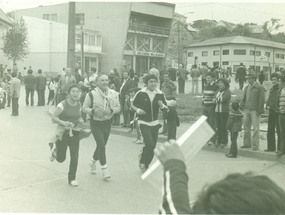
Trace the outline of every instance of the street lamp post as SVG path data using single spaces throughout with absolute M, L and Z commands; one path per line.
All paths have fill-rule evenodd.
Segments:
M 84 62 L 84 33 L 83 31 L 84 19 L 82 16 L 80 20 L 81 30 L 81 71 L 83 75 L 85 73 Z

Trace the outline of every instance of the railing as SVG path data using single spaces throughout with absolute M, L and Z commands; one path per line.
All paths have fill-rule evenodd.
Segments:
M 159 27 L 155 26 L 144 25 L 135 23 L 130 23 L 129 26 L 129 30 L 144 32 L 149 33 L 165 35 L 170 35 L 170 29 L 166 28 Z

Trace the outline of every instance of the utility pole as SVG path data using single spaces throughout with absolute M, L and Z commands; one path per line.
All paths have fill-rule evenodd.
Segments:
M 75 71 L 75 61 L 76 63 L 75 54 L 75 13 L 76 7 L 75 2 L 69 2 L 69 6 L 68 21 L 68 37 L 67 56 L 67 68 L 68 66 L 73 74 Z
M 180 51 L 181 43 L 181 36 L 180 23 L 180 19 L 179 17 L 177 24 L 178 24 L 177 28 L 178 34 L 178 41 L 177 50 L 178 62 L 178 66 L 181 62 L 181 49 Z
M 84 52 L 84 34 L 83 30 L 84 20 L 83 15 L 80 20 L 81 30 L 81 71 L 83 75 L 85 72 L 85 67 Z

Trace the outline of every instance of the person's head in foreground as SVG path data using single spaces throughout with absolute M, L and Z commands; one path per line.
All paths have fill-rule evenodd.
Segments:
M 190 211 L 193 214 L 285 214 L 285 192 L 276 184 L 266 176 L 262 175 L 255 175 L 251 173 L 240 174 L 239 172 L 235 174 L 230 174 L 223 179 L 208 186 L 207 186 L 202 190 Z M 184 162 L 183 154 L 174 140 L 162 144 L 159 148 L 155 149 L 155 153 L 163 165 L 170 160 L 180 160 Z M 175 199 L 175 196 L 171 197 Z
M 155 75 L 151 74 L 149 74 L 145 76 L 144 79 L 145 86 L 146 86 L 148 90 L 152 91 L 156 90 L 157 86 L 158 79 Z

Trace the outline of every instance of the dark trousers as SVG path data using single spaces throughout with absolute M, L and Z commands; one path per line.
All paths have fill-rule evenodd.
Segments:
M 11 97 L 9 91 L 7 94 L 7 98 L 6 96 L 7 100 L 7 107 L 10 107 L 11 105 Z
M 38 96 L 38 106 L 44 106 L 45 104 L 45 90 L 37 90 Z
M 34 104 L 34 90 L 28 89 L 26 89 L 26 105 L 29 105 L 29 96 L 30 98 L 30 103 L 32 107 Z
M 237 146 L 237 142 L 238 132 L 231 132 L 230 136 L 231 138 L 231 143 L 229 155 L 230 154 L 234 155 L 232 156 L 237 156 L 238 150 Z
M 279 122 L 281 138 L 280 145 L 280 151 L 284 153 L 285 153 L 285 113 L 279 113 Z
M 215 109 L 215 105 L 203 105 L 203 115 L 204 115 L 207 117 L 207 121 L 208 123 L 214 131 L 215 133 L 216 131 L 216 122 Z M 216 140 L 216 135 L 214 135 L 211 139 L 210 141 L 215 142 Z
M 120 114 L 114 114 L 112 120 L 112 125 L 120 125 Z
M 239 79 L 239 87 L 242 91 L 245 81 L 244 79 Z
M 48 100 L 47 104 L 48 104 L 52 101 L 54 104 L 54 97 L 55 93 L 54 90 L 49 90 Z
M 204 78 L 202 78 L 202 93 L 204 89 L 204 87 L 206 84 L 206 79 Z
M 151 162 L 154 156 L 154 150 L 156 146 L 158 135 L 159 128 L 160 126 L 158 125 L 154 126 L 150 126 L 142 124 L 140 124 L 140 127 L 141 133 L 143 137 L 143 141 L 145 145 L 143 148 L 143 149 L 140 161 L 141 164 L 145 164 L 146 168 L 148 168 L 148 166 Z
M 15 116 L 19 115 L 18 108 L 19 110 L 19 106 L 18 102 L 19 98 L 12 98 L 12 115 L 16 115 Z
M 176 140 L 176 135 L 177 127 L 175 122 L 175 124 L 167 123 L 167 132 L 168 140 L 172 139 Z
M 277 134 L 277 148 L 279 152 L 280 150 L 280 135 L 279 118 L 279 114 L 277 113 L 273 110 L 269 110 L 268 124 L 267 139 L 267 149 L 271 151 L 276 151 L 276 144 L 275 131 Z
M 0 98 L 0 109 L 4 109 L 6 104 L 6 93 L 4 93 L 4 96 L 2 100 Z
M 57 156 L 56 160 L 61 163 L 65 161 L 66 157 L 67 146 L 68 148 L 69 146 L 70 156 L 70 162 L 68 176 L 68 180 L 69 182 L 76 179 L 76 175 L 78 163 L 79 151 L 79 132 L 77 131 L 73 131 L 73 136 L 69 136 L 69 131 L 68 131 L 64 133 L 61 141 L 59 140 L 56 142 Z
M 93 160 L 99 160 L 102 166 L 106 164 L 106 151 L 105 147 L 107 143 L 110 134 L 111 126 L 111 120 L 100 121 L 90 120 L 90 125 L 91 131 L 97 145 L 93 155 Z
M 217 144 L 221 144 L 226 145 L 228 144 L 228 136 L 227 129 L 226 127 L 229 115 L 229 113 L 228 112 L 224 112 L 220 113 L 216 112 L 216 116 L 217 134 Z
M 185 92 L 185 80 L 181 78 L 178 78 L 178 88 L 179 94 L 184 94 Z

